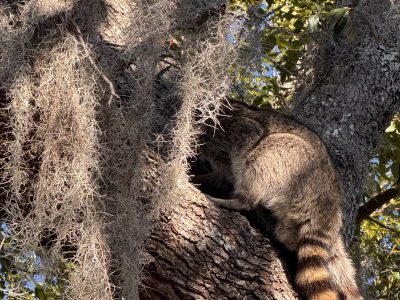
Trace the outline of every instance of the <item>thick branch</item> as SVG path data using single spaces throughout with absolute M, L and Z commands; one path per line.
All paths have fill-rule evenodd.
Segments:
M 175 206 L 172 212 L 163 218 L 158 223 L 147 243 L 147 252 L 152 256 L 151 263 L 146 266 L 147 279 L 144 284 L 146 288 L 141 295 L 141 299 L 223 299 L 227 297 L 234 299 L 298 299 L 287 277 L 288 270 L 282 264 L 274 246 L 268 238 L 250 226 L 246 218 L 237 212 L 232 212 L 216 207 L 210 203 L 192 186 Z
M 391 188 L 379 194 L 372 198 L 358 209 L 357 218 L 357 222 L 359 223 L 364 220 L 368 218 L 373 212 L 380 208 L 391 200 L 399 194 L 399 189 L 397 188 Z

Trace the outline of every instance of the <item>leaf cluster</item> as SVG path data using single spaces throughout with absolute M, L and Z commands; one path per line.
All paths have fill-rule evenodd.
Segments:
M 56 265 L 57 267 L 53 274 L 44 274 L 42 271 L 42 262 L 38 251 L 25 251 L 23 254 L 15 252 L 18 247 L 18 240 L 13 237 L 8 229 L 7 225 L 3 222 L 0 238 L 1 238 L 0 245 L 0 299 L 7 299 L 48 300 L 62 299 L 65 294 L 66 284 L 70 270 L 73 268 L 73 264 L 60 258 Z
M 261 51 L 261 59 L 255 60 L 248 65 L 236 66 L 235 86 L 233 96 L 243 101 L 260 106 L 271 104 L 275 107 L 281 106 L 290 99 L 295 77 L 300 69 L 300 59 L 310 46 L 313 36 L 309 34 L 310 28 L 316 32 L 319 28 L 320 21 L 333 7 L 333 1 L 321 0 L 312 1 L 298 0 L 280 0 L 272 1 L 260 1 L 249 14 L 244 26 L 250 31 L 256 28 L 261 31 L 260 39 Z M 249 3 L 241 1 L 231 1 L 234 7 L 247 8 Z
M 360 236 L 361 242 L 360 248 L 363 255 L 363 263 L 366 271 L 365 278 L 368 285 L 372 297 L 378 299 L 400 299 L 400 207 L 400 192 L 393 199 L 381 208 L 373 213 L 369 219 L 365 220 L 361 226 L 361 232 Z M 390 125 L 387 129 L 377 150 L 375 156 L 371 161 L 369 167 L 369 179 L 365 196 L 366 201 L 375 195 L 381 193 L 390 188 L 400 189 L 399 178 L 400 152 L 400 115 L 396 114 Z

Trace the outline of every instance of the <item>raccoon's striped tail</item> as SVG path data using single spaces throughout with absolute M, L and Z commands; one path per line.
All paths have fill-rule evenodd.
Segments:
M 343 299 L 341 294 L 329 269 L 328 264 L 331 254 L 330 256 L 331 245 L 327 244 L 325 239 L 317 238 L 316 235 L 311 235 L 303 238 L 299 241 L 297 257 L 298 255 L 298 267 L 295 280 L 297 288 L 304 298 L 308 300 L 339 300 Z
M 304 237 L 300 240 L 298 247 L 298 268 L 296 276 L 296 284 L 299 291 L 306 300 L 362 300 L 362 297 L 357 286 L 355 270 L 345 250 L 342 238 L 339 234 L 336 239 L 334 239 L 315 234 Z M 334 241 L 334 244 L 329 244 L 330 239 Z
M 343 295 L 345 300 L 361 300 L 363 299 L 357 285 L 356 280 L 356 273 L 351 260 L 349 259 L 348 255 L 345 250 L 344 244 L 341 236 L 339 236 L 336 241 L 332 248 L 331 255 L 328 264 L 328 268 L 334 279 L 336 286 L 338 286 Z

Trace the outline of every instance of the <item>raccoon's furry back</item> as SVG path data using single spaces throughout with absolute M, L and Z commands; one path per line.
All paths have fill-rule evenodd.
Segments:
M 355 280 L 355 271 L 344 249 L 341 233 L 342 223 L 342 199 L 341 188 L 336 171 L 327 150 L 318 136 L 301 124 L 281 114 L 271 110 L 258 110 L 236 102 L 231 102 L 233 110 L 226 110 L 219 120 L 222 129 L 207 128 L 202 138 L 199 157 L 210 166 L 210 172 L 195 180 L 210 190 L 218 190 L 221 182 L 233 186 L 232 199 L 223 199 L 209 196 L 216 204 L 233 209 L 252 209 L 260 205 L 270 210 L 276 219 L 275 237 L 289 249 L 297 252 L 298 260 L 298 269 L 295 281 L 299 292 L 307 299 L 324 300 L 347 299 L 352 300 L 361 299 Z

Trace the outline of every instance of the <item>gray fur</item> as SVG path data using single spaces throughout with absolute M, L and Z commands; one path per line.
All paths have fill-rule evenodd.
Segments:
M 339 294 L 350 300 L 362 299 L 355 282 L 355 271 L 344 249 L 341 234 L 342 221 L 341 200 L 341 188 L 335 168 L 325 147 L 317 135 L 301 124 L 275 111 L 254 109 L 235 102 L 232 105 L 233 110 L 226 110 L 220 120 L 221 129 L 208 128 L 202 137 L 199 158 L 210 165 L 210 172 L 194 179 L 194 181 L 217 190 L 220 183 L 227 182 L 234 187 L 231 199 L 222 199 L 208 195 L 209 199 L 219 206 L 240 210 L 253 209 L 260 205 L 272 211 L 277 220 L 274 236 L 289 249 L 299 253 L 304 241 L 317 240 L 327 246 L 329 257 L 320 258 L 321 263 L 330 274 L 329 281 L 338 295 L 335 299 L 339 299 Z M 315 290 L 311 283 L 301 291 L 307 299 L 330 299 Z M 306 250 L 313 246 L 308 245 Z M 299 256 L 299 261 L 303 258 Z

